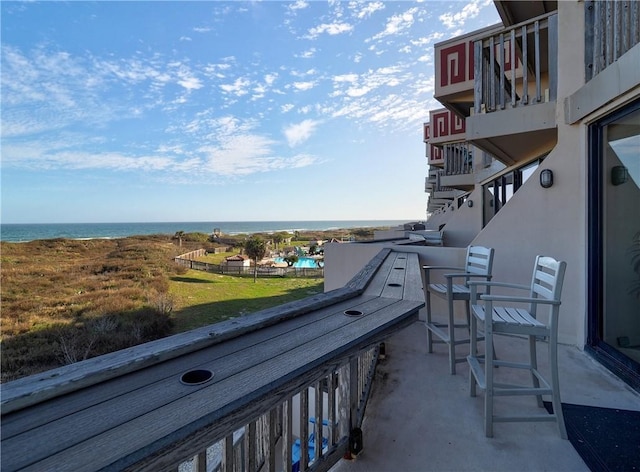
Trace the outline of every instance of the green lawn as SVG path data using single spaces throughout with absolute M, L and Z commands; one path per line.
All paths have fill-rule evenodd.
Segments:
M 201 271 L 190 270 L 183 275 L 171 277 L 169 292 L 175 301 L 172 317 L 175 323 L 175 332 L 180 332 L 251 313 L 323 292 L 324 280 L 316 278 L 280 277 L 259 277 L 255 283 L 252 277 L 242 277 L 223 275 Z

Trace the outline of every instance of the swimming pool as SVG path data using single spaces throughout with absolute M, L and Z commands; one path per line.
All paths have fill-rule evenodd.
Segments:
M 318 268 L 318 265 L 316 259 L 309 257 L 299 257 L 299 260 L 292 266 L 295 268 Z M 277 263 L 285 263 L 284 258 L 280 257 L 277 257 L 273 259 Z M 321 267 L 325 264 L 322 262 L 319 263 Z

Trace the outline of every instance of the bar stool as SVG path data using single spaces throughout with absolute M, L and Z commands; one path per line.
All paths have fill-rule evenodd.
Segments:
M 544 421 L 556 421 L 562 438 L 567 438 L 560 397 L 557 358 L 557 343 L 558 317 L 566 262 L 543 256 L 536 256 L 531 285 L 526 285 L 498 282 L 470 282 L 471 294 L 471 333 L 470 354 L 467 358 L 470 366 L 470 396 L 476 397 L 476 386 L 485 390 L 484 411 L 486 437 L 493 437 L 493 422 Z M 494 334 L 524 335 L 529 340 L 529 362 L 513 362 L 477 355 L 477 332 L 478 322 L 484 323 L 485 353 L 493 349 Z M 551 395 L 554 414 L 527 414 L 494 416 L 494 397 L 509 395 L 535 395 L 539 407 L 543 407 L 543 395 Z M 513 385 L 494 382 L 494 367 L 503 367 L 530 370 L 532 385 Z M 545 379 L 538 369 L 536 340 L 542 338 L 548 339 L 550 372 L 550 379 Z M 524 296 L 513 296 L 488 294 L 476 296 L 478 286 L 499 287 L 528 291 Z M 537 318 L 539 305 L 548 305 L 550 314 L 546 324 Z M 511 304 L 528 304 L 528 309 L 508 306 L 495 306 L 495 302 Z
M 455 345 L 469 343 L 469 338 L 455 339 L 455 328 L 463 327 L 469 329 L 469 322 L 470 314 L 469 309 L 470 291 L 468 283 L 471 278 L 480 278 L 490 282 L 494 253 L 494 249 L 480 246 L 468 246 L 464 267 L 434 266 L 423 266 L 426 291 L 426 318 L 428 352 L 433 353 L 433 343 L 443 343 L 448 344 L 450 369 L 451 374 L 456 374 L 456 363 L 465 362 L 465 358 L 456 358 Z M 448 306 L 448 317 L 446 323 L 432 321 L 431 294 L 447 300 Z M 464 301 L 466 312 L 466 324 L 455 323 L 454 316 L 454 301 Z M 431 271 L 440 270 L 457 271 L 443 274 L 447 283 L 431 283 Z M 464 279 L 462 284 L 454 284 L 454 279 Z M 433 335 L 439 338 L 434 340 Z

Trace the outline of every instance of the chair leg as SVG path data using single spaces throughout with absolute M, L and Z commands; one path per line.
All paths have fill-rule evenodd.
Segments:
M 540 388 L 540 383 L 538 377 L 534 374 L 534 370 L 537 370 L 537 355 L 536 340 L 536 336 L 529 335 L 530 365 L 532 379 L 532 383 L 534 388 Z M 542 395 L 536 395 L 538 407 L 542 408 L 544 406 L 543 401 Z
M 449 347 L 450 374 L 455 375 L 456 373 L 456 364 L 455 341 L 455 334 L 454 305 L 453 298 L 449 295 L 448 302 L 448 307 L 449 311 L 448 320 Z
M 486 437 L 493 437 L 493 395 L 494 391 L 493 384 L 493 359 L 489 356 L 486 353 L 491 352 L 493 348 L 493 341 L 492 330 L 487 329 L 487 324 L 491 322 L 490 318 L 485 320 L 485 355 L 484 357 L 485 363 L 485 380 L 486 384 L 485 395 L 485 406 L 484 410 L 485 422 L 485 433 Z
M 567 439 L 567 435 L 561 402 L 559 386 L 559 380 L 557 358 L 557 340 L 554 336 L 549 339 L 549 360 L 551 369 L 552 391 L 552 402 L 554 413 L 556 417 L 561 438 L 563 439 Z
M 467 329 L 470 330 L 470 320 L 471 316 L 470 313 L 470 309 L 471 301 L 469 300 L 467 301 L 465 301 L 466 317 L 467 323 Z
M 477 319 L 473 315 L 470 320 L 470 357 L 477 357 Z M 471 397 L 476 397 L 476 390 L 477 382 L 474 374 L 470 371 L 469 380 L 469 392 Z
M 426 320 L 427 326 L 432 322 L 431 307 L 431 296 L 429 291 L 427 289 L 426 298 Z M 427 353 L 433 353 L 433 335 L 430 329 L 427 328 Z

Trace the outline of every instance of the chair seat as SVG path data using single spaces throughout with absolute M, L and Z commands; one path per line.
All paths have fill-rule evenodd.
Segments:
M 493 307 L 492 314 L 492 319 L 494 324 L 512 324 L 527 327 L 535 327 L 546 328 L 546 325 L 535 318 L 526 309 L 509 307 Z M 485 321 L 485 310 L 483 306 L 473 305 L 472 309 L 474 313 L 480 320 Z
M 464 296 L 467 300 L 469 298 L 470 290 L 466 285 L 460 284 L 452 284 L 452 292 L 455 297 L 460 297 Z M 447 298 L 447 284 L 429 284 L 429 290 L 434 293 L 443 297 Z
M 493 307 L 492 312 L 493 331 L 497 333 L 504 332 L 518 334 L 518 333 L 546 335 L 549 327 L 532 316 L 528 310 L 522 308 L 508 307 Z M 472 309 L 473 315 L 483 322 L 485 322 L 486 314 L 484 306 L 476 305 L 472 305 Z

